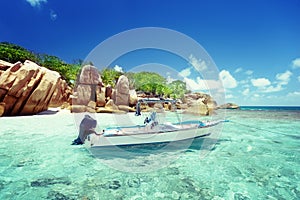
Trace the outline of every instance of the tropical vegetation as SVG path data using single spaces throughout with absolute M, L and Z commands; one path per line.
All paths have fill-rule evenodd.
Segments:
M 77 61 L 71 64 L 69 64 L 63 61 L 59 58 L 55 56 L 45 54 L 41 54 L 30 51 L 18 45 L 6 42 L 1 42 L 0 45 L 0 59 L 11 63 L 15 63 L 19 61 L 23 62 L 26 60 L 30 60 L 40 65 L 52 70 L 59 72 L 62 77 L 66 80 L 68 84 L 72 86 L 74 83 L 77 77 L 77 73 L 79 72 L 81 65 L 81 63 Z
M 100 70 L 101 77 L 104 85 L 110 85 L 114 88 L 119 77 L 123 74 L 129 78 L 130 89 L 135 89 L 152 95 L 161 97 L 182 98 L 187 91 L 185 82 L 178 80 L 168 83 L 166 78 L 157 73 L 151 72 L 140 72 L 136 73 L 130 72 L 120 72 L 110 67 Z M 56 56 L 44 54 L 36 53 L 32 51 L 26 49 L 18 45 L 6 42 L 0 42 L 0 59 L 11 63 L 15 63 L 19 61 L 23 62 L 26 60 L 30 60 L 40 65 L 52 70 L 59 72 L 61 76 L 65 79 L 70 86 L 74 86 L 78 74 L 83 64 L 83 60 L 77 60 L 70 64 L 65 62 Z
M 185 94 L 189 92 L 186 88 L 186 83 L 180 80 L 176 80 L 170 83 L 167 82 L 166 78 L 157 73 L 153 72 L 136 72 L 138 73 L 128 72 L 122 73 L 112 68 L 105 68 L 100 72 L 102 80 L 105 85 L 110 85 L 114 87 L 120 75 L 124 74 L 129 80 L 129 85 L 130 89 L 134 89 L 138 91 L 144 92 L 154 96 L 165 97 L 169 97 L 177 99 L 179 98 L 183 98 Z

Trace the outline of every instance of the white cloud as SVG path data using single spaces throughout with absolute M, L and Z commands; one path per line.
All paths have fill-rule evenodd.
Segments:
M 283 90 L 282 85 L 278 84 L 278 85 L 274 87 L 275 86 L 270 86 L 264 89 L 262 92 L 268 93 L 273 92 L 277 92 L 282 90 L 282 88 Z
M 247 79 L 243 80 L 242 80 L 237 83 L 245 86 L 248 86 L 245 84 L 249 83 L 249 80 L 245 80 Z
M 179 76 L 186 77 L 188 77 L 191 73 L 191 69 L 189 68 L 185 68 L 187 69 L 183 69 L 180 73 L 179 71 Z
M 251 89 L 247 88 L 241 93 L 246 96 L 249 94 L 250 90 Z
M 224 91 L 224 89 L 220 80 L 205 80 L 201 79 L 198 77 L 197 76 L 197 81 L 203 85 L 206 85 L 209 90 L 216 89 L 221 90 L 219 91 Z
M 297 58 L 292 61 L 292 67 L 295 68 L 293 69 L 300 68 L 300 58 Z
M 299 92 L 297 91 L 289 93 L 288 94 L 287 96 L 292 97 L 300 97 L 300 90 Z
M 50 17 L 52 21 L 55 21 L 57 18 L 57 13 L 55 11 L 51 10 L 50 11 Z
M 230 99 L 235 97 L 231 94 L 226 94 L 226 99 Z
M 121 67 L 117 65 L 115 65 L 114 70 L 115 70 L 122 73 L 124 72 L 122 68 L 123 67 Z
M 25 0 L 33 7 L 40 7 L 41 3 L 47 3 L 47 0 Z
M 297 77 L 297 78 L 300 83 L 300 76 Z
M 290 78 L 292 74 L 291 72 L 287 70 L 286 72 L 282 73 L 276 75 L 276 79 L 280 82 L 277 84 L 283 85 L 287 85 L 290 80 Z
M 205 61 L 200 59 L 198 59 L 194 56 L 191 54 L 189 57 L 189 63 L 198 71 L 202 71 L 208 68 L 207 67 L 207 66 Z
M 183 81 L 186 82 L 187 88 L 188 90 L 195 91 L 204 90 L 208 90 L 208 88 L 206 84 L 202 81 L 199 81 L 198 77 L 197 80 L 197 81 L 185 77 Z
M 231 75 L 229 71 L 223 70 L 222 70 L 219 75 L 221 80 L 222 80 L 224 87 L 225 88 L 235 88 L 237 86 L 237 82 L 233 76 Z
M 213 80 L 204 80 L 199 77 L 196 78 L 196 80 L 191 79 L 186 77 L 184 77 L 183 81 L 186 83 L 187 87 L 187 89 L 192 91 L 207 90 L 218 89 L 222 88 L 221 83 L 219 81 Z
M 258 91 L 265 93 L 277 92 L 282 90 L 285 89 L 281 86 L 287 85 L 290 80 L 290 78 L 292 74 L 291 72 L 287 70 L 286 72 L 277 74 L 276 76 L 276 80 L 278 80 L 271 85 L 271 83 L 268 79 L 264 78 L 252 79 L 251 80 L 252 85 L 259 88 L 260 90 Z
M 270 85 L 271 83 L 268 79 L 264 78 L 260 78 L 256 79 L 251 79 L 251 82 L 253 86 L 258 87 L 264 87 Z
M 248 70 L 244 73 L 247 75 L 252 75 L 253 73 L 253 71 L 252 70 Z
M 169 84 L 176 80 L 177 79 L 172 78 L 169 74 L 167 77 L 167 84 Z
M 183 81 L 186 83 L 187 89 L 193 91 L 202 90 L 206 90 L 207 88 L 205 85 L 203 88 L 203 85 L 201 85 L 194 80 L 189 78 L 184 77 Z
M 242 71 L 243 70 L 240 66 L 240 68 L 237 68 L 234 72 L 234 73 L 238 73 Z

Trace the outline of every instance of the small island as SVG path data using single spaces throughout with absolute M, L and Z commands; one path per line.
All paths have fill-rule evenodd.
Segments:
M 240 106 L 236 104 L 232 103 L 228 103 L 221 105 L 216 108 L 220 109 L 240 109 Z
M 184 113 L 204 115 L 212 115 L 216 109 L 222 108 L 237 109 L 238 105 L 230 103 L 224 105 L 218 106 L 216 101 L 210 95 L 198 92 L 194 93 L 186 89 L 186 83 L 180 80 L 175 80 L 172 82 L 168 83 L 166 78 L 155 72 L 121 72 L 109 67 L 105 68 L 100 71 L 92 63 L 86 64 L 79 60 L 72 64 L 67 64 L 57 57 L 43 54 L 36 54 L 24 48 L 14 44 L 6 43 L 0 43 L 0 116 L 9 116 L 30 115 L 39 113 L 47 110 L 52 107 L 58 107 L 62 109 L 68 109 L 74 113 L 82 112 L 101 113 L 120 113 L 135 112 L 136 108 L 137 102 L 146 99 L 160 100 L 160 103 L 144 103 L 141 107 L 141 112 L 153 109 L 157 112 L 170 111 L 177 109 L 184 110 Z

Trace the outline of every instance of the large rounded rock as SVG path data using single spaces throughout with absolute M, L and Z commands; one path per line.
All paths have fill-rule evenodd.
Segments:
M 113 100 L 111 98 L 106 104 L 104 108 L 102 107 L 98 107 L 96 110 L 96 112 L 101 113 L 117 113 L 121 114 L 126 113 L 125 111 L 121 110 L 118 109 L 120 108 L 116 105 L 115 105 Z
M 104 87 L 97 86 L 96 92 L 97 96 L 97 100 L 96 103 L 97 101 L 97 106 L 100 107 L 104 107 L 106 103 L 106 99 L 105 95 L 106 91 L 106 88 Z
M 133 108 L 125 105 L 120 105 L 119 104 L 118 109 L 126 112 L 136 112 L 136 109 Z
M 80 73 L 79 78 L 77 81 L 78 84 L 91 85 L 99 85 L 97 84 L 102 83 L 102 80 L 99 74 L 98 69 L 94 66 L 90 65 L 86 65 L 84 66 L 83 66 Z
M 129 90 L 129 94 L 130 98 L 129 103 L 130 106 L 135 106 L 136 105 L 138 101 L 138 97 L 136 91 L 134 90 Z
M 129 95 L 129 82 L 127 77 L 123 75 L 121 75 L 118 80 L 116 87 L 116 102 L 115 100 L 116 105 L 129 105 L 130 96 Z
M 119 110 L 118 106 L 114 104 L 114 102 L 112 99 L 110 100 L 106 103 L 105 108 L 115 110 Z
M 49 106 L 52 107 L 58 107 L 62 105 L 62 102 L 67 102 L 69 100 L 69 96 L 70 96 L 72 92 L 72 88 L 69 86 L 68 85 L 65 80 L 59 79 L 57 86 L 55 89 L 53 94 L 51 98 Z
M 193 93 L 187 94 L 185 95 L 184 102 L 187 106 L 185 113 L 197 114 L 202 115 L 209 115 L 213 114 L 215 109 L 216 109 L 217 105 L 216 101 L 209 95 L 204 93 L 196 92 L 198 93 Z
M 62 80 L 60 75 L 56 72 L 40 66 L 33 62 L 26 60 L 23 64 L 19 62 L 14 64 L 1 74 L 0 79 L 0 102 L 3 102 L 5 106 L 5 110 L 3 115 L 7 116 L 24 115 L 29 115 L 38 113 L 47 110 L 53 97 L 56 101 L 55 104 L 60 106 L 70 93 L 67 91 L 67 87 Z M 65 98 L 56 97 L 54 98 L 55 92 L 59 87 L 60 93 Z M 64 86 L 60 85 L 63 84 Z
M 2 60 L 0 60 L 0 76 L 2 72 L 1 70 L 3 70 L 4 71 L 13 66 L 13 64 Z
M 102 85 L 102 81 L 99 73 L 97 68 L 91 65 L 87 65 L 83 66 L 77 80 L 75 89 L 76 98 L 73 99 L 73 104 L 78 105 L 87 105 L 90 101 L 94 101 L 97 102 L 97 95 L 96 90 L 97 92 L 97 87 L 101 87 Z
M 209 115 L 209 110 L 206 104 L 205 104 L 201 101 L 197 101 L 199 102 L 196 102 L 187 108 L 184 112 L 185 113 L 199 115 Z

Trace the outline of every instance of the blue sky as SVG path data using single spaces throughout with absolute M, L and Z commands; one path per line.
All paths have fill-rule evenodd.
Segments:
M 215 62 L 220 72 L 220 76 L 226 91 L 226 102 L 233 102 L 243 105 L 300 105 L 300 0 L 214 0 L 206 1 L 198 0 L 182 1 L 176 0 L 172 1 L 150 0 L 120 1 L 113 0 L 109 1 L 95 0 L 78 1 L 44 0 L 9 0 L 0 2 L 1 11 L 0 16 L 0 41 L 5 41 L 15 43 L 37 52 L 55 55 L 68 62 L 78 59 L 84 59 L 93 48 L 111 36 L 130 29 L 144 27 L 162 27 L 178 31 L 192 38 L 202 45 Z M 177 65 L 171 62 L 172 67 L 185 76 L 185 80 L 194 87 L 201 86 L 201 78 L 194 77 L 189 64 L 178 61 Z M 126 71 L 135 64 L 128 62 L 116 63 Z

